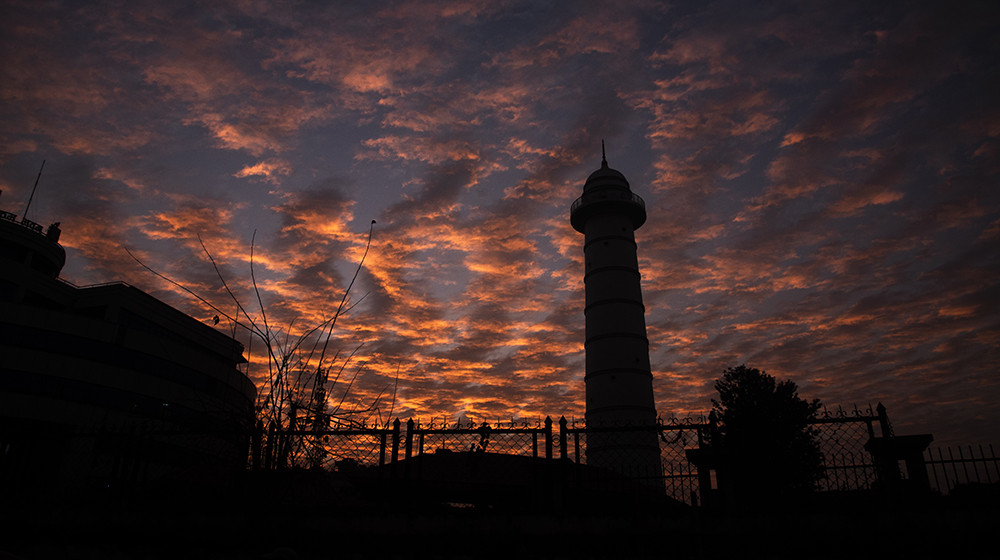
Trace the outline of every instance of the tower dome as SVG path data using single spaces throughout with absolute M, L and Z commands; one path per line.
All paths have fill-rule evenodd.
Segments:
M 605 158 L 600 168 L 589 175 L 584 186 L 584 193 L 591 192 L 602 189 L 616 189 L 630 191 L 630 186 L 624 175 L 619 171 L 609 167 Z
M 584 185 L 582 196 L 575 201 L 571 208 L 571 224 L 579 233 L 585 233 L 586 222 L 596 215 L 615 213 L 626 215 L 630 220 L 632 229 L 636 230 L 644 224 L 646 219 L 645 203 L 642 198 L 632 192 L 628 181 L 622 173 L 608 166 L 607 159 L 602 157 L 602 163 L 599 169 L 590 174 Z

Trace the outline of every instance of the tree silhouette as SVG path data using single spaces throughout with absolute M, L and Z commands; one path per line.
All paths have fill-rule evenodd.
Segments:
M 335 459 L 319 434 L 294 434 L 303 431 L 319 432 L 331 427 L 364 427 L 378 415 L 377 424 L 382 424 L 380 404 L 391 385 L 385 386 L 366 407 L 360 400 L 348 409 L 345 402 L 365 364 L 356 365 L 352 376 L 347 369 L 361 345 L 349 353 L 331 349 L 334 329 L 339 318 L 357 304 L 349 302 L 349 297 L 369 252 L 376 222 L 372 219 L 365 249 L 350 282 L 341 294 L 339 304 L 332 308 L 323 321 L 293 337 L 294 318 L 284 330 L 269 319 L 254 272 L 255 230 L 251 241 L 249 257 L 249 278 L 259 311 L 255 313 L 233 292 L 208 248 L 199 236 L 198 241 L 226 293 L 235 305 L 236 313 L 229 313 L 191 289 L 148 266 L 126 246 L 124 251 L 143 268 L 193 297 L 214 312 L 213 325 L 218 325 L 223 318 L 231 324 L 233 338 L 240 329 L 250 334 L 247 352 L 252 359 L 252 344 L 255 339 L 263 343 L 267 371 L 259 385 L 253 420 L 255 424 L 250 461 L 252 468 L 283 468 L 297 466 L 321 467 Z M 390 407 L 385 421 L 391 416 L 396 397 L 396 383 L 393 383 Z M 343 389 L 339 401 L 328 399 L 335 389 Z M 345 371 L 351 378 L 345 382 L 341 380 Z M 248 359 L 246 373 L 250 374 Z
M 712 445 L 721 451 L 725 465 L 719 472 L 719 487 L 728 486 L 731 498 L 741 505 L 767 506 L 786 501 L 790 497 L 815 489 L 817 481 L 823 476 L 823 456 L 812 423 L 821 405 L 819 400 L 807 401 L 799 397 L 797 384 L 789 380 L 780 381 L 760 370 L 742 365 L 726 369 L 714 386 L 720 397 L 713 400 L 712 415 L 719 427 L 712 437 Z

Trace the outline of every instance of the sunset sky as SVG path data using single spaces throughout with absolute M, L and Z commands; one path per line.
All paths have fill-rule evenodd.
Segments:
M 123 280 L 209 323 L 216 312 L 143 268 L 125 252 L 234 314 L 199 237 L 242 302 L 259 313 L 250 284 L 250 242 L 255 235 L 254 270 L 270 325 L 298 334 L 335 309 L 364 250 L 371 220 L 376 220 L 370 251 L 331 344 L 346 354 L 358 348 L 344 379 L 364 364 L 345 402 L 358 407 L 400 378 L 392 416 L 483 420 L 583 416 L 583 238 L 569 224 L 569 207 L 600 162 L 603 138 L 608 160 L 646 201 L 649 218 L 637 235 L 658 412 L 665 418 L 706 412 L 722 369 L 743 363 L 798 382 L 802 396 L 849 409 L 884 403 L 899 434 L 932 433 L 939 444 L 1000 442 L 1000 9 L 996 2 L 845 1 L 725 2 L 452 0 L 435 2 L 122 2 L 4 1 L 0 22 L 0 208 L 22 215 L 43 159 L 46 164 L 26 217 L 44 225 L 60 221 L 69 260 L 61 276 L 77 285 Z M 263 375 L 264 362 L 252 357 L 251 376 Z M 377 410 L 384 420 L 391 405 L 384 396 Z

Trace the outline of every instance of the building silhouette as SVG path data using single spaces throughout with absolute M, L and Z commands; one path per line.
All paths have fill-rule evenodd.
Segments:
M 606 468 L 634 478 L 659 480 L 661 468 L 657 431 L 643 428 L 655 426 L 656 419 L 649 354 L 634 232 L 646 222 L 646 209 L 642 198 L 632 192 L 624 174 L 609 167 L 603 153 L 601 167 L 586 179 L 582 195 L 571 206 L 571 225 L 579 232 L 584 234 L 585 280 L 586 423 L 588 428 L 587 465 Z M 634 431 L 620 430 L 601 432 L 602 428 L 620 428 L 635 427 Z
M 79 288 L 58 278 L 66 257 L 58 242 L 60 231 L 56 223 L 43 232 L 42 226 L 7 212 L 0 213 L 0 465 L 0 502 L 13 497 L 83 497 L 113 493 L 126 494 L 145 484 L 170 479 L 205 477 L 206 472 L 245 469 L 256 389 L 249 378 L 237 369 L 244 360 L 242 343 L 123 282 Z

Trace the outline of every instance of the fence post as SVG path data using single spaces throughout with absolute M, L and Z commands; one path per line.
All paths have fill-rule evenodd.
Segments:
M 568 455 L 567 442 L 568 433 L 567 432 L 567 426 L 568 422 L 564 416 L 562 416 L 559 421 L 560 431 L 560 459 L 566 459 Z
M 398 457 L 400 438 L 400 420 L 397 416 L 393 423 L 392 440 L 392 448 L 391 463 L 394 464 L 398 461 Z
M 879 402 L 876 409 L 878 416 L 882 438 L 892 437 L 894 434 L 888 418 L 886 407 L 880 402 Z
M 379 431 L 380 438 L 379 455 L 379 465 L 380 467 L 385 465 L 386 453 L 387 440 L 386 433 L 387 431 L 384 425 Z
M 276 431 L 275 425 L 273 422 L 268 424 L 268 429 L 266 438 L 264 464 L 264 468 L 268 470 L 275 469 L 277 468 L 276 463 L 278 439 Z
M 865 448 L 873 457 L 876 467 L 876 475 L 884 488 L 894 491 L 905 488 L 899 466 L 900 459 L 905 463 L 909 480 L 905 485 L 912 490 L 923 491 L 930 491 L 930 483 L 925 460 L 923 455 L 929 445 L 933 440 L 933 435 L 927 434 L 904 436 L 895 436 L 884 405 L 880 401 L 876 407 L 882 438 L 872 438 L 865 444 Z
M 264 430 L 263 421 L 258 418 L 253 424 L 253 430 L 251 434 L 251 470 L 256 472 L 261 468 L 262 464 L 263 434 Z
M 545 455 L 546 459 L 552 459 L 553 449 L 553 444 L 552 439 L 553 435 L 552 426 L 552 422 L 551 417 L 547 416 L 545 420 Z
M 414 422 L 412 418 L 407 421 L 407 431 L 405 443 L 405 458 L 410 459 L 412 455 L 413 438 L 414 426 Z

